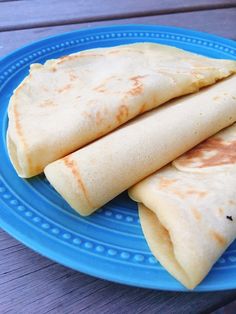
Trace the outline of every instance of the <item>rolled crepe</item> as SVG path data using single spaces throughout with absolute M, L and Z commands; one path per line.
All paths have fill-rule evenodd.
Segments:
M 82 215 L 90 214 L 123 191 L 162 167 L 200 142 L 236 121 L 236 75 L 211 87 L 205 89 L 196 94 L 190 95 L 169 103 L 130 122 L 112 133 L 65 157 L 48 165 L 45 169 L 45 174 L 48 180 L 70 205 Z
M 164 267 L 187 288 L 192 289 L 202 281 L 217 260 L 236 237 L 236 125 L 236 123 L 191 150 L 164 168 L 140 182 L 128 191 L 131 198 L 141 203 L 139 207 L 140 220 L 145 237 L 152 252 Z
M 31 66 L 30 73 L 15 91 L 11 98 L 9 108 L 8 149 L 11 160 L 19 176 L 24 177 L 30 177 L 42 172 L 46 165 L 70 153 L 116 128 L 130 119 L 167 101 L 174 97 L 193 92 L 206 85 L 212 84 L 217 80 L 227 76 L 236 71 L 236 61 L 210 59 L 175 48 L 156 44 L 140 43 L 131 45 L 97 49 L 78 53 L 54 60 L 47 61 L 44 65 L 36 64 Z

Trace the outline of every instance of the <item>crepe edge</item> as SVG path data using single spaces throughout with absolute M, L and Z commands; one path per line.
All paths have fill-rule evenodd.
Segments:
M 182 267 L 176 258 L 171 237 L 171 233 L 163 226 L 158 218 L 153 211 L 152 211 L 143 204 L 139 202 L 138 209 L 140 222 L 145 239 L 152 253 L 169 274 L 170 274 L 189 290 L 193 290 L 197 285 L 199 283 L 192 282 L 188 275 Z

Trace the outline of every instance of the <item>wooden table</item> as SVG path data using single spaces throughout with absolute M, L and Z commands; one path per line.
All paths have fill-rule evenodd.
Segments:
M 165 292 L 129 287 L 97 279 L 69 269 L 55 263 L 35 253 L 18 242 L 3 231 L 0 232 L 0 313 L 31 313 L 121 313 L 192 313 L 208 313 L 236 299 L 236 290 L 231 291 L 208 293 L 185 293 Z M 236 40 L 236 0 L 187 0 L 167 0 L 163 1 L 147 0 L 120 0 L 116 1 L 106 0 L 77 0 L 62 1 L 58 0 L 8 0 L 0 0 L 0 57 L 20 46 L 47 36 L 64 32 L 101 25 L 136 23 L 170 25 L 205 31 Z

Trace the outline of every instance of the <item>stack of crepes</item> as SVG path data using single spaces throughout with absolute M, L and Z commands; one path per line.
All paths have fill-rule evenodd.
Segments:
M 199 179 L 214 182 L 215 171 L 225 179 L 224 175 L 234 164 L 201 167 L 201 161 L 190 160 L 190 163 L 182 162 L 184 157 L 175 161 L 175 167 L 171 166 L 160 170 L 161 177 L 170 172 L 170 181 L 178 181 L 175 195 L 168 184 L 153 190 L 148 183 L 156 180 L 156 174 L 142 182 L 137 183 L 201 142 L 236 121 L 236 74 L 236 61 L 210 59 L 175 48 L 156 44 L 141 43 L 110 48 L 102 48 L 81 52 L 55 60 L 49 60 L 44 65 L 32 64 L 30 73 L 14 92 L 9 105 L 9 125 L 7 135 L 9 156 L 19 176 L 28 178 L 44 171 L 47 179 L 72 207 L 82 215 L 88 215 L 123 191 L 138 183 L 130 191 L 131 197 L 145 205 L 140 205 L 140 216 L 145 235 L 152 251 L 167 269 L 188 288 L 192 288 L 198 284 L 207 273 L 217 258 L 235 238 L 235 222 L 233 218 L 233 203 L 229 210 L 224 201 L 234 202 L 233 195 L 230 199 L 222 198 L 222 217 L 226 214 L 233 219 L 223 219 L 222 225 L 217 222 L 219 193 L 215 192 L 216 197 L 202 197 L 200 203 L 197 195 L 183 190 L 190 179 L 193 189 L 198 188 Z M 203 245 L 203 256 L 208 246 L 211 256 L 208 262 L 203 258 L 201 268 L 195 277 L 190 274 L 195 265 L 193 247 L 189 244 L 189 250 L 179 257 L 175 250 L 181 251 L 180 246 L 172 241 L 173 234 L 179 242 L 189 232 L 199 245 Z M 202 229 L 209 233 L 209 241 L 204 246 L 195 233 Z M 191 215 L 191 223 L 197 227 L 185 229 L 181 227 L 185 216 Z M 182 197 L 180 205 L 177 199 L 177 193 L 188 195 L 194 204 L 193 210 L 188 198 Z M 199 218 L 208 208 L 209 227 L 207 231 L 208 220 Z M 207 158 L 216 152 L 207 150 Z M 193 94 L 170 101 L 171 99 L 191 93 Z M 170 206 L 165 206 L 169 199 L 174 199 Z M 164 192 L 163 201 L 159 201 L 160 197 Z M 201 196 L 208 192 L 203 189 Z M 190 177 L 186 174 L 191 168 Z M 226 233 L 228 223 L 230 232 Z M 225 148 L 229 144 L 222 143 Z M 158 109 L 150 110 L 161 105 Z

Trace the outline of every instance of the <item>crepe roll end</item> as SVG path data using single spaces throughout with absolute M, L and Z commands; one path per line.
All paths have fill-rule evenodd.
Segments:
M 44 170 L 45 175 L 47 179 L 54 188 L 69 204 L 73 209 L 83 216 L 87 216 L 94 212 L 98 208 L 94 208 L 91 202 L 88 198 L 87 192 L 82 180 L 79 175 L 79 171 L 77 167 L 69 156 L 63 158 L 48 165 Z

